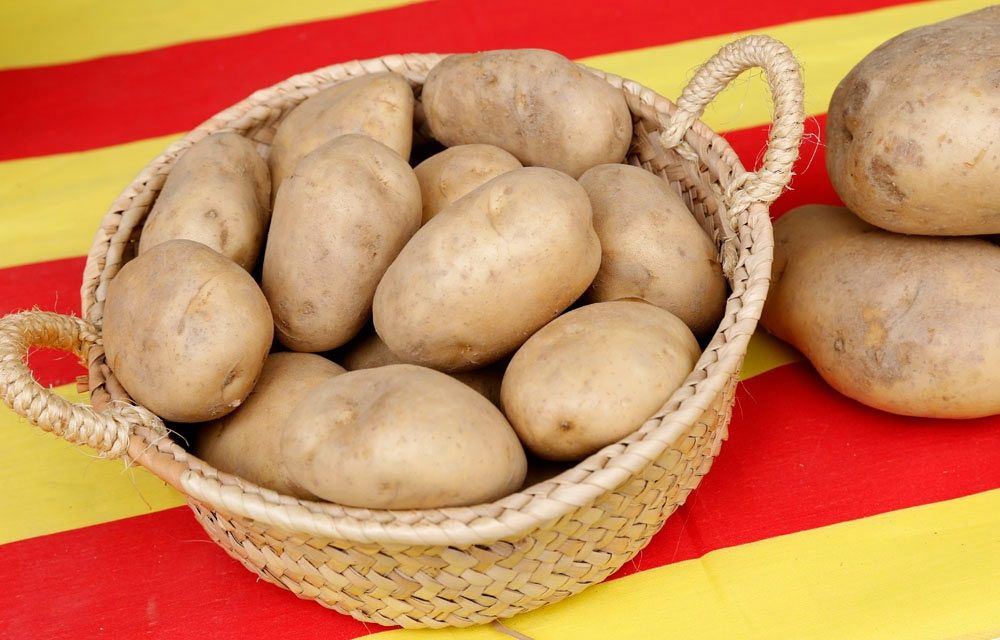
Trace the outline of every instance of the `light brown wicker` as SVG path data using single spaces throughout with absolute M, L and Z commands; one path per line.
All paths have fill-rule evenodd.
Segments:
M 699 69 L 675 105 L 637 83 L 591 69 L 623 93 L 635 117 L 635 135 L 628 161 L 659 175 L 682 194 L 693 213 L 717 243 L 732 292 L 721 325 L 694 370 L 664 407 L 630 436 L 606 448 L 558 476 L 492 503 L 463 508 L 397 512 L 368 510 L 293 499 L 220 472 L 193 457 L 165 435 L 164 424 L 148 410 L 132 405 L 105 361 L 99 331 L 108 283 L 131 254 L 143 221 L 176 158 L 194 142 L 217 130 L 232 130 L 252 138 L 265 154 L 279 119 L 299 102 L 336 82 L 359 75 L 390 70 L 405 75 L 417 90 L 440 55 L 406 55 L 339 64 L 296 77 L 258 92 L 201 125 L 150 163 L 120 196 L 102 222 L 86 264 L 82 289 L 84 319 L 30 311 L 0 320 L 0 390 L 7 404 L 41 428 L 95 449 L 104 457 L 128 456 L 186 495 L 196 516 L 212 538 L 232 556 L 266 580 L 362 620 L 413 627 L 465 626 L 501 619 L 560 600 L 606 578 L 643 548 L 708 470 L 726 434 L 738 373 L 768 290 L 773 241 L 767 208 L 789 182 L 803 127 L 802 83 L 798 64 L 785 46 L 767 37 L 753 36 L 731 43 Z M 753 66 L 764 69 L 773 95 L 775 116 L 761 170 L 749 174 L 726 142 L 698 120 L 706 104 L 737 75 Z M 77 353 L 89 363 L 89 388 L 93 407 L 69 403 L 36 383 L 24 361 L 30 345 L 46 345 Z

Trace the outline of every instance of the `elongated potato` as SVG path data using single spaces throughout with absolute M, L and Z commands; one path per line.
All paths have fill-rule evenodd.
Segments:
M 279 194 L 275 207 L 264 260 L 262 285 L 272 309 L 279 340 L 291 350 L 321 352 L 345 344 L 363 327 L 369 316 L 375 289 L 386 269 L 419 226 L 421 211 L 419 186 L 412 169 L 397 153 L 372 139 L 358 135 L 344 135 L 324 145 L 304 158 Z
M 339 83 L 305 100 L 287 115 L 276 131 L 268 160 L 271 172 L 273 202 L 281 184 L 294 170 L 299 161 L 315 149 L 339 136 L 347 134 L 362 134 L 384 144 L 405 159 L 409 158 L 412 142 L 414 99 L 412 90 L 405 78 L 397 74 L 386 72 L 365 75 Z
M 1000 233 L 1000 192 L 996 187 L 1000 166 L 1000 36 L 1000 6 L 994 6 L 966 15 L 908 31 L 879 46 L 850 71 L 832 95 L 826 131 L 827 169 L 836 192 L 853 212 L 872 224 L 894 232 L 934 235 L 974 235 Z
M 767 330 L 798 348 L 832 387 L 848 396 L 873 407 L 905 415 L 952 418 L 966 418 L 1000 413 L 1000 307 L 991 293 L 1000 290 L 1000 247 L 978 239 L 905 236 L 882 231 L 858 219 L 846 209 L 818 205 L 799 208 L 782 216 L 775 225 L 776 250 L 775 279 L 761 319 Z
M 420 184 L 423 209 L 423 224 L 448 205 L 497 176 L 522 167 L 521 163 L 513 155 L 495 146 L 480 144 L 471 144 L 452 147 L 432 156 L 415 167 L 414 171 Z
M 224 132 L 210 135 L 193 145 L 176 161 L 144 225 L 138 248 L 139 255 L 167 240 L 186 239 L 200 242 L 222 254 L 249 271 L 253 269 L 263 244 L 270 216 L 269 198 L 270 182 L 267 166 L 250 141 L 235 133 Z
M 609 164 L 594 167 L 581 176 L 580 183 L 586 189 L 593 208 L 594 227 L 601 242 L 603 261 L 589 293 L 590 300 L 598 302 L 629 298 L 640 298 L 669 311 L 685 322 L 697 336 L 712 334 L 722 317 L 728 292 L 714 244 L 693 217 L 679 196 L 659 177 L 640 168 L 628 165 Z
M 517 437 L 499 410 L 466 386 L 441 373 L 414 365 L 393 365 L 345 373 L 312 389 L 285 423 L 281 446 L 286 470 L 295 483 L 319 497 L 343 505 L 381 509 L 419 509 L 469 505 L 495 500 L 518 489 L 526 474 L 526 457 Z
M 376 291 L 373 308 L 375 328 L 392 352 L 404 360 L 439 369 L 452 371 L 482 367 L 507 355 L 582 294 L 593 279 L 600 262 L 600 245 L 592 226 L 590 204 L 581 185 L 564 174 L 545 168 L 524 168 L 501 175 L 452 204 L 421 228 L 389 267 Z
M 663 406 L 692 370 L 700 354 L 698 343 L 686 325 L 670 312 L 641 301 L 615 301 L 588 305 L 570 311 L 539 330 L 514 354 L 503 381 L 501 394 L 503 410 L 526 448 L 542 458 L 557 460 L 581 459 L 626 436 L 637 429 Z
M 196 433 L 192 452 L 221 471 L 232 474 L 283 494 L 304 498 L 313 497 L 288 480 L 281 458 L 280 447 L 282 428 L 289 415 L 314 387 L 344 372 L 344 368 L 318 355 L 287 352 L 278 352 L 267 357 L 258 381 L 252 392 L 238 409 L 224 417 L 206 424 Z
M 187 240 L 172 240 L 160 244 L 125 264 L 108 286 L 102 332 L 107 361 L 118 380 L 132 398 L 167 421 L 200 422 L 224 416 L 240 405 L 254 387 L 272 343 L 273 327 L 268 304 L 252 276 L 234 262 L 202 244 Z
M 621 162 L 627 153 L 632 138 L 632 121 L 629 109 L 621 92 L 557 53 L 535 49 L 491 51 L 469 55 L 452 55 L 439 62 L 428 74 L 421 98 L 432 135 L 447 146 L 477 143 L 491 144 L 511 152 L 526 166 L 541 166 L 560 170 L 574 177 L 599 164 Z

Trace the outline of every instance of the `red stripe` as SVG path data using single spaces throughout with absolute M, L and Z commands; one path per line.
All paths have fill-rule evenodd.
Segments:
M 970 421 L 923 420 L 889 415 L 868 409 L 833 392 L 805 365 L 791 364 L 740 384 L 730 437 L 708 476 L 642 554 L 615 576 L 696 557 L 713 550 L 911 506 L 954 498 L 1000 486 L 1000 417 Z M 260 583 L 210 542 L 186 509 L 176 509 L 0 546 L 0 612 L 0 637 L 91 638 L 102 630 L 106 637 L 213 637 L 348 638 L 366 631 L 361 624 L 297 599 L 282 590 Z M 63 595 L 53 601 L 54 586 Z
M 187 130 L 218 111 L 259 89 L 297 73 L 342 61 L 398 53 L 436 51 L 445 52 L 533 46 L 553 49 L 573 58 L 639 48 L 840 13 L 849 13 L 905 3 L 898 0 L 846 0 L 836 3 L 813 0 L 784 4 L 722 0 L 707 7 L 702 3 L 652 3 L 642 0 L 589 3 L 585 11 L 573 0 L 487 0 L 471 3 L 460 0 L 442 0 L 353 16 L 273 29 L 253 34 L 203 41 L 70 64 L 0 71 L 0 95 L 19 96 L 6 102 L 0 116 L 0 160 L 95 148 Z

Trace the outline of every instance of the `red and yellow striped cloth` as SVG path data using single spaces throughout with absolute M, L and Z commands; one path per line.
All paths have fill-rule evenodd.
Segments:
M 177 0 L 153 3 L 61 0 L 47 3 L 7 2 L 0 9 L 0 204 L 0 313 L 33 307 L 78 313 L 82 262 L 101 215 L 122 187 L 174 137 L 247 94 L 295 73 L 346 60 L 399 52 L 443 52 L 531 46 L 550 48 L 675 96 L 696 66 L 738 33 L 767 33 L 789 44 L 802 62 L 806 81 L 807 135 L 793 188 L 773 207 L 775 216 L 800 203 L 838 201 L 825 176 L 822 137 L 825 107 L 838 80 L 873 47 L 901 31 L 986 6 L 982 0 L 797 2 L 648 3 L 643 0 L 436 0 L 362 0 L 282 2 Z M 1000 638 L 1000 418 L 955 422 L 903 418 L 868 409 L 831 391 L 791 349 L 758 334 L 748 357 L 728 440 L 711 473 L 643 553 L 611 579 L 568 601 L 513 619 L 508 626 L 532 638 Z M 177 494 L 144 470 L 102 460 L 30 428 L 4 408 L 0 413 L 0 638 L 351 638 L 375 633 L 384 638 L 499 638 L 492 628 L 422 632 L 376 629 L 258 581 L 206 538 Z M 761 156 L 770 106 L 761 81 L 737 82 L 705 115 L 709 124 L 728 138 L 749 167 Z M 40 379 L 76 398 L 70 383 L 81 371 L 71 357 L 41 352 L 31 358 Z

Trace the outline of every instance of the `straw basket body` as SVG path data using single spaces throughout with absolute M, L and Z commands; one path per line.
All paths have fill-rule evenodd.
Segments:
M 676 105 L 635 83 L 591 70 L 624 93 L 634 118 L 635 134 L 627 161 L 659 176 L 680 193 L 696 218 L 715 241 L 732 291 L 722 323 L 692 373 L 662 409 L 630 436 L 604 449 L 556 477 L 487 505 L 420 511 L 374 511 L 292 499 L 218 471 L 189 454 L 167 436 L 162 422 L 150 412 L 132 404 L 105 361 L 100 334 L 107 285 L 134 252 L 143 222 L 177 157 L 196 141 L 218 130 L 235 131 L 253 140 L 265 155 L 280 119 L 305 98 L 337 82 L 368 73 L 394 71 L 406 77 L 417 91 L 439 55 L 404 55 L 331 66 L 264 89 L 207 121 L 158 157 L 129 185 L 103 220 L 87 262 L 82 287 L 84 319 L 30 311 L 0 320 L 0 392 L 11 407 L 45 430 L 98 450 L 103 457 L 129 456 L 186 495 L 197 519 L 220 546 L 256 574 L 301 596 L 367 621 L 411 627 L 467 626 L 505 618 L 558 601 L 606 578 L 640 551 L 707 472 L 726 435 L 738 373 L 768 290 L 773 245 L 767 207 L 788 183 L 802 131 L 802 88 L 798 65 L 786 47 L 765 37 L 750 37 L 727 46 L 698 71 Z M 775 100 L 775 120 L 761 170 L 747 173 L 728 144 L 697 120 L 706 104 L 742 70 L 763 67 Z M 78 353 L 88 363 L 91 406 L 69 403 L 36 384 L 23 360 L 30 345 L 48 345 Z

